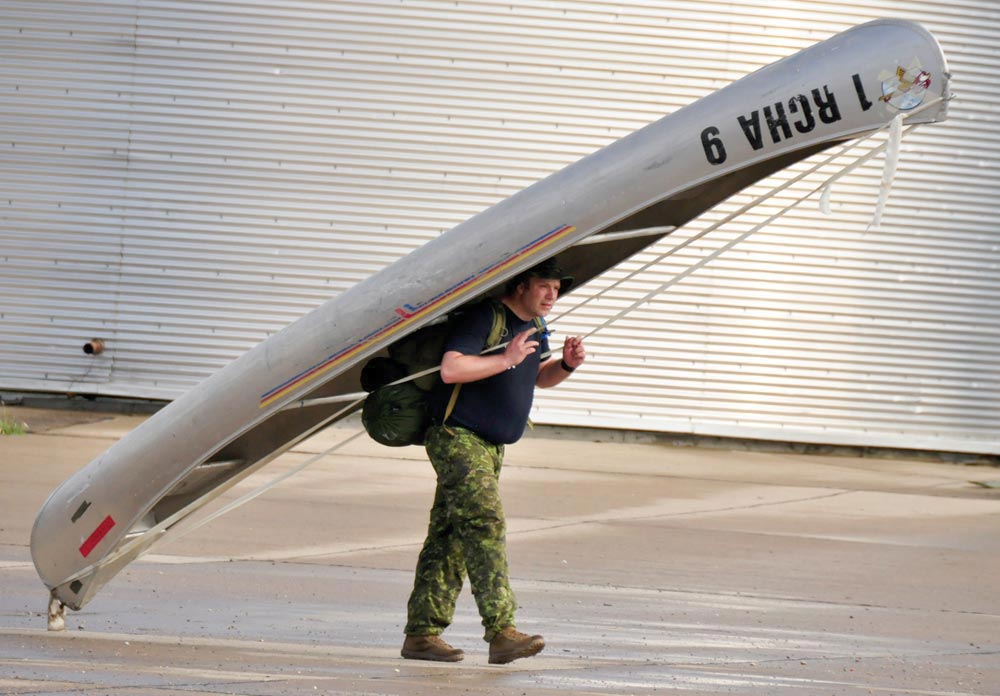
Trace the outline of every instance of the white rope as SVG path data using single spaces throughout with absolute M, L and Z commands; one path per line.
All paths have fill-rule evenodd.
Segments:
M 365 433 L 361 430 L 308 459 L 291 470 L 224 506 L 214 513 L 196 522 L 176 528 L 198 509 L 183 508 L 172 515 L 127 541 L 95 563 L 87 566 L 56 584 L 62 585 L 97 572 L 101 568 L 114 562 L 119 558 L 131 552 L 133 548 L 151 535 L 164 533 L 169 530 L 173 532 L 168 542 L 181 538 L 219 517 L 243 505 L 264 493 L 288 478 L 337 450 Z M 329 416 L 311 429 L 311 434 L 321 429 L 331 421 L 348 412 L 360 403 L 361 399 Z M 136 555 L 136 559 L 148 552 L 154 541 Z
M 820 210 L 823 214 L 828 216 L 831 215 L 830 200 L 831 192 L 833 183 L 839 178 L 839 174 L 838 174 L 828 180 L 822 191 L 819 206 Z
M 655 288 L 630 305 L 588 332 L 584 337 L 589 337 L 619 320 L 639 306 L 690 275 L 763 228 L 818 191 L 824 186 L 824 182 L 801 196 L 777 212 L 773 214 L 749 230 L 738 236 L 723 246 L 704 257 L 696 263 Z M 884 150 L 886 146 L 882 144 L 874 148 L 850 165 L 850 169 L 856 168 Z M 719 224 L 710 227 L 707 231 L 715 230 Z
M 299 409 L 319 405 L 323 405 L 353 401 L 363 401 L 367 396 L 367 392 L 354 392 L 325 397 L 321 397 L 309 399 L 301 399 L 290 403 L 282 407 L 280 411 Z
M 169 541 L 174 541 L 183 537 L 233 510 L 238 508 L 256 498 L 287 479 L 322 459 L 366 433 L 363 430 L 356 432 L 320 453 L 314 455 L 285 473 L 232 501 L 211 514 L 177 532 Z
M 809 169 L 760 196 L 714 224 L 614 282 L 606 288 L 553 318 L 553 322 L 561 320 L 581 308 L 646 271 L 653 266 L 750 210 L 757 205 L 829 164 L 860 144 L 872 138 L 887 128 L 899 128 L 904 117 L 901 112 L 893 121 L 882 126 L 859 140 L 847 143 L 837 152 L 829 156 Z M 876 154 L 886 149 L 886 144 L 882 144 L 851 164 L 845 167 L 827 179 L 825 183 L 828 187 L 831 182 L 856 168 Z M 918 114 L 933 107 L 951 98 L 937 97 L 906 113 L 905 118 L 912 118 Z M 587 338 L 649 299 L 650 295 L 643 297 L 610 321 L 589 332 Z M 711 260 L 735 245 L 734 241 L 707 259 Z M 897 151 L 902 132 L 893 137 L 890 131 L 890 140 L 894 140 Z M 741 241 L 759 229 L 762 224 L 735 240 Z M 816 191 L 813 190 L 792 204 L 794 206 Z M 660 291 L 676 282 L 672 281 L 662 285 Z M 694 271 L 684 272 L 681 277 L 685 277 Z M 917 126 L 907 127 L 907 133 Z M 783 209 L 782 214 L 793 206 Z M 827 192 L 827 206 L 829 196 Z M 698 268 L 705 264 L 701 263 Z
M 837 152 L 816 165 L 752 200 L 748 203 L 705 229 L 673 247 L 616 281 L 593 296 L 586 299 L 557 316 L 553 321 L 561 320 L 614 289 L 618 287 L 658 264 L 670 256 L 680 251 L 714 231 L 737 218 L 763 202 L 815 172 L 857 146 L 857 143 L 852 142 L 845 145 Z M 640 303 L 634 303 L 627 310 L 633 309 Z
M 881 221 L 890 190 L 895 178 L 902 135 L 902 126 L 903 114 L 898 114 L 891 123 L 890 133 L 887 143 L 886 156 L 879 190 L 879 194 L 871 226 L 877 229 L 881 226 Z

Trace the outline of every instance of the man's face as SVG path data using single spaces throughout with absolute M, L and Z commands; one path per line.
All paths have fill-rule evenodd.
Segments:
M 532 277 L 519 287 L 521 303 L 525 310 L 533 316 L 544 317 L 551 311 L 558 296 L 561 283 L 559 279 L 547 279 Z

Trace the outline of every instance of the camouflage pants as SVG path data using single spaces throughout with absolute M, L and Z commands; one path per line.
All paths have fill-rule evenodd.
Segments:
M 437 635 L 452 623 L 457 598 L 467 571 L 485 631 L 484 639 L 489 641 L 503 628 L 514 625 L 516 599 L 509 585 L 504 516 L 499 494 L 498 480 L 503 456 L 503 446 L 487 442 L 469 430 L 450 426 L 431 428 L 427 433 L 426 450 L 437 475 L 437 486 L 427 536 L 417 564 L 413 591 L 408 603 L 408 621 L 404 632 L 409 635 Z

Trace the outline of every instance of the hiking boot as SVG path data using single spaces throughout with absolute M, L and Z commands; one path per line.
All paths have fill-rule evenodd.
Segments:
M 530 636 L 518 631 L 513 627 L 507 627 L 498 633 L 490 643 L 489 652 L 489 664 L 505 664 L 521 658 L 529 657 L 538 653 L 544 648 L 545 644 L 543 637 L 539 635 Z
M 461 661 L 464 657 L 464 652 L 460 649 L 454 648 L 437 635 L 406 635 L 401 652 L 402 658 L 451 662 Z

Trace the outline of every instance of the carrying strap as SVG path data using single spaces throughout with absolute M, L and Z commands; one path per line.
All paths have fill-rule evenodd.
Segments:
M 484 354 L 500 346 L 506 329 L 506 309 L 502 302 L 494 299 L 489 301 L 493 314 L 493 321 L 481 354 Z M 442 424 L 445 424 L 452 413 L 457 402 L 462 383 L 455 385 L 443 415 Z M 533 321 L 538 332 L 544 336 L 547 332 L 547 327 L 542 317 L 535 317 Z

